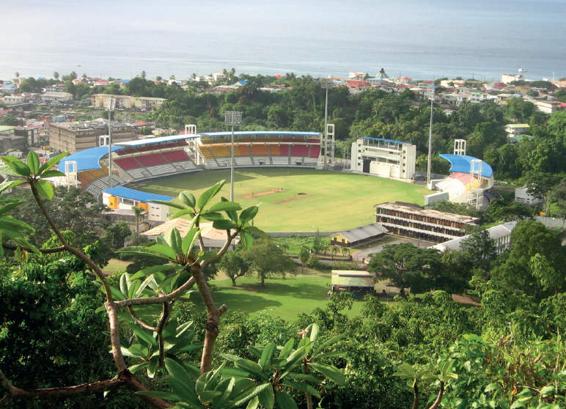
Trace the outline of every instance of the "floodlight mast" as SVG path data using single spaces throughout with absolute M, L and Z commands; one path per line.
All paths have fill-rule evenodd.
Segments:
M 327 167 L 328 145 L 328 102 L 329 88 L 332 86 L 330 78 L 321 80 L 321 85 L 325 90 L 325 102 L 324 125 L 324 138 L 323 136 L 324 145 L 323 168 L 326 169 Z
M 242 111 L 225 111 L 225 124 L 231 126 L 231 143 L 230 166 L 230 200 L 234 202 L 234 127 L 241 124 L 242 118 Z
M 112 124 L 112 120 L 111 115 L 114 108 L 115 100 L 111 97 L 109 98 L 108 121 L 108 148 L 109 146 L 108 155 L 108 182 L 110 187 L 112 187 Z
M 432 88 L 431 103 L 430 110 L 431 108 L 430 117 L 429 134 L 428 143 L 428 147 L 427 170 L 427 185 L 430 189 L 431 182 L 432 166 L 432 137 L 433 115 L 434 104 L 435 90 L 435 85 L 433 81 Z

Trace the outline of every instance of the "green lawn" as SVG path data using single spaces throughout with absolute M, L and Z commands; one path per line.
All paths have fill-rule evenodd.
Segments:
M 343 230 L 374 222 L 374 205 L 389 201 L 402 201 L 423 204 L 425 194 L 429 193 L 425 187 L 393 180 L 354 174 L 306 169 L 274 168 L 276 169 L 238 169 L 235 178 L 235 199 L 244 206 L 260 204 L 260 211 L 256 219 L 256 225 L 266 231 L 299 232 L 320 230 L 322 232 Z M 192 191 L 197 195 L 217 181 L 223 179 L 229 180 L 229 170 L 215 170 L 173 176 L 132 184 L 133 188 L 175 197 L 179 191 L 186 190 Z M 222 193 L 226 196 L 230 195 L 228 183 Z
M 295 320 L 300 313 L 308 313 L 319 307 L 324 307 L 328 302 L 328 293 L 330 282 L 330 274 L 321 274 L 289 276 L 285 279 L 279 278 L 267 279 L 265 288 L 261 288 L 256 277 L 244 277 L 238 280 L 238 287 L 232 287 L 230 280 L 215 280 L 210 283 L 214 289 L 214 297 L 217 304 L 226 304 L 230 310 L 251 314 L 263 311 L 267 311 L 275 316 L 291 321 Z M 349 314 L 353 315 L 361 313 L 362 301 L 356 301 Z

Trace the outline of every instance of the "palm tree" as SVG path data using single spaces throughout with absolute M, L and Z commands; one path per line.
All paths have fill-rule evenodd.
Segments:
M 139 241 L 140 231 L 140 223 L 142 218 L 146 211 L 142 208 L 137 206 L 135 206 L 131 209 L 133 209 L 136 223 L 136 241 Z

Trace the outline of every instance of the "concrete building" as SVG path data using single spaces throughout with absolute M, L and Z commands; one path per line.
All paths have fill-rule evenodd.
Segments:
M 378 204 L 376 207 L 376 222 L 381 223 L 390 233 L 415 238 L 422 240 L 434 242 L 442 242 L 466 235 L 468 229 L 477 225 L 478 219 L 474 217 L 442 212 L 435 210 L 423 208 L 419 206 L 407 203 L 397 202 Z
M 515 220 L 511 222 L 507 222 L 487 229 L 487 232 L 490 239 L 493 240 L 496 251 L 497 254 L 501 254 L 511 246 L 511 234 L 517 223 Z M 471 236 L 467 235 L 460 237 L 448 241 L 431 246 L 431 248 L 436 249 L 441 252 L 452 251 L 457 251 L 461 250 L 462 243 Z
M 73 95 L 67 92 L 50 91 L 42 94 L 40 98 L 44 102 L 58 102 L 62 103 L 72 101 L 73 99 Z
M 560 102 L 556 101 L 537 100 L 533 101 L 533 102 L 539 111 L 540 111 L 547 114 L 551 114 L 561 109 L 561 105 Z
M 112 99 L 117 109 L 129 109 L 150 110 L 158 108 L 167 100 L 163 98 L 143 97 L 138 97 L 123 95 L 99 94 L 91 96 L 91 102 L 94 107 L 107 109 Z
M 12 126 L 0 126 L 0 152 L 6 152 L 15 150 L 20 151 L 24 150 L 27 146 L 27 138 L 24 136 L 16 135 L 16 127 Z
M 359 139 L 351 145 L 351 169 L 354 171 L 394 179 L 412 180 L 415 174 L 416 154 L 416 146 L 412 144 L 390 139 L 370 137 L 365 137 Z
M 108 134 L 108 127 L 106 121 L 100 120 L 85 122 L 75 122 L 53 123 L 49 124 L 49 146 L 56 151 L 66 151 L 71 153 L 85 149 L 100 146 L 99 136 Z M 134 129 L 128 125 L 117 123 L 112 123 L 112 138 L 114 143 L 130 141 L 136 139 L 136 134 Z
M 526 135 L 527 135 L 530 129 L 530 124 L 508 124 L 504 127 L 507 134 L 508 141 L 513 143 L 517 142 L 521 139 Z

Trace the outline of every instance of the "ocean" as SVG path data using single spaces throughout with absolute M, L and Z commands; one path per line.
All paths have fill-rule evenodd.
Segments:
M 187 78 L 193 74 L 206 74 L 233 67 L 240 73 L 271 74 L 292 72 L 320 76 L 336 75 L 345 76 L 352 71 L 377 72 L 383 67 L 390 76 L 406 75 L 415 78 L 463 77 L 490 80 L 499 78 L 501 74 L 523 69 L 527 78 L 533 79 L 566 77 L 566 0 L 409 0 L 387 1 L 375 0 L 327 1 L 289 0 L 285 1 L 261 0 L 163 0 L 159 2 L 141 0 L 0 0 L 0 79 L 13 78 L 15 71 L 24 76 L 52 76 L 54 70 L 62 74 L 72 71 L 93 76 L 130 78 L 145 70 L 148 76 Z

